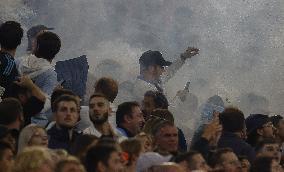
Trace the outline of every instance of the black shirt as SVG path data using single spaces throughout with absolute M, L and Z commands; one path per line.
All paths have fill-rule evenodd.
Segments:
M 247 143 L 242 139 L 235 134 L 230 132 L 224 132 L 224 130 L 219 140 L 218 144 L 218 148 L 223 148 L 228 147 L 232 149 L 233 149 L 234 153 L 238 156 L 246 156 L 251 163 L 252 163 L 255 158 L 255 152 L 253 148 Z

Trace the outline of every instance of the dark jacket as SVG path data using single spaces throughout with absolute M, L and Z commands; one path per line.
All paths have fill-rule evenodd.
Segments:
M 48 147 L 52 149 L 64 149 L 70 153 L 72 145 L 77 137 L 82 134 L 75 132 L 72 128 L 72 130 L 64 128 L 59 128 L 55 125 L 47 131 L 48 136 L 49 138 L 49 142 Z M 72 132 L 72 136 L 70 139 L 69 135 L 69 132 Z
M 245 141 L 235 134 L 230 132 L 223 132 L 219 140 L 218 144 L 218 148 L 223 148 L 228 147 L 232 149 L 233 149 L 234 153 L 238 156 L 246 156 L 251 163 L 254 161 L 255 157 L 255 152 L 253 148 L 247 143 Z
M 37 114 L 41 112 L 41 111 L 44 107 L 45 102 L 44 102 L 40 100 L 34 96 L 33 96 L 28 99 L 28 100 L 23 106 L 24 122 L 25 120 L 24 124 L 25 126 L 31 123 L 31 118 Z
M 209 162 L 210 158 L 216 150 L 216 147 L 210 146 L 210 144 L 208 140 L 202 137 L 197 137 L 199 138 L 194 138 L 196 139 L 193 143 L 190 148 L 192 150 L 197 151 L 202 154 L 202 155 L 207 162 L 208 160 Z
M 187 143 L 183 132 L 179 127 L 178 129 L 178 148 L 180 152 L 186 152 L 187 150 Z

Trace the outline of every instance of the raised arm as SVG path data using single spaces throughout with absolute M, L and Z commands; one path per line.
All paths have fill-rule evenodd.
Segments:
M 186 60 L 198 54 L 199 54 L 199 49 L 192 47 L 188 47 L 185 52 L 182 53 L 179 58 L 174 61 L 166 70 L 162 76 L 161 78 L 163 83 L 167 82 L 169 79 L 173 77 L 178 70 L 182 67 Z

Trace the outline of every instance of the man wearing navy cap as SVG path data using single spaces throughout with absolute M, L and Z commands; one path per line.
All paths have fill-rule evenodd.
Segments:
M 198 54 L 199 49 L 195 48 L 189 47 L 185 52 L 181 54 L 179 58 L 175 61 L 173 63 L 165 60 L 161 53 L 158 51 L 154 51 L 150 50 L 143 53 L 139 60 L 140 68 L 140 74 L 135 81 L 134 84 L 132 92 L 135 101 L 142 102 L 143 98 L 145 92 L 150 90 L 155 91 L 164 92 L 163 87 L 164 84 L 175 74 L 178 69 L 180 69 L 185 62 L 185 60 L 190 58 Z M 165 70 L 165 67 L 169 67 L 167 68 Z

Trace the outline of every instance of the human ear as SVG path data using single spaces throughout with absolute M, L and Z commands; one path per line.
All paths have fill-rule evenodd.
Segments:
M 263 134 L 263 129 L 257 129 L 257 133 L 262 136 Z

